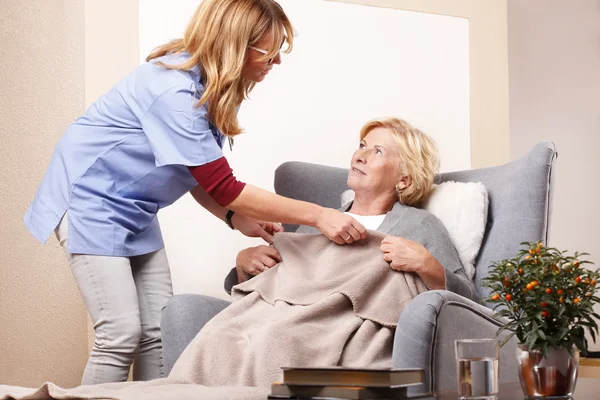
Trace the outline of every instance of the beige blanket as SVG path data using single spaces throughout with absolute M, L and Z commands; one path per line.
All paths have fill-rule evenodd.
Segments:
M 390 367 L 395 325 L 404 306 L 426 287 L 416 275 L 396 272 L 384 261 L 379 248 L 383 235 L 371 231 L 368 239 L 351 245 L 339 246 L 321 235 L 277 234 L 274 242 L 284 261 L 253 279 L 234 287 L 232 304 L 206 324 L 180 357 L 168 378 L 144 383 L 126 383 L 90 386 L 67 390 L 48 384 L 37 390 L 0 387 L 0 398 L 35 399 L 179 399 L 266 399 L 271 383 L 280 379 L 281 366 L 328 366 L 332 365 Z M 33 392 L 33 397 L 23 396 Z
M 234 385 L 269 387 L 275 381 L 280 380 L 281 367 L 294 366 L 355 366 L 390 367 L 394 332 L 400 313 L 408 302 L 427 289 L 417 275 L 393 271 L 383 259 L 380 249 L 382 234 L 371 232 L 367 240 L 344 246 L 335 245 L 322 235 L 276 234 L 275 245 L 285 261 L 255 278 L 233 288 L 234 303 L 209 322 L 190 344 L 176 363 L 170 376 L 211 386 Z
M 265 400 L 271 391 L 265 388 L 241 387 L 209 387 L 186 383 L 178 383 L 168 378 L 142 382 L 129 382 L 82 386 L 71 389 L 61 388 L 51 383 L 46 383 L 37 389 L 5 386 L 0 384 L 0 398 L 4 400 L 48 400 L 52 399 L 71 400 L 87 399 L 94 400 Z

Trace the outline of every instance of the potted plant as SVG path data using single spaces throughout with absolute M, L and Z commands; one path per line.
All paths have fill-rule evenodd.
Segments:
M 600 315 L 593 312 L 593 305 L 600 300 L 596 295 L 600 280 L 600 272 L 583 267 L 593 263 L 579 258 L 589 254 L 575 252 L 572 256 L 555 248 L 546 247 L 540 242 L 525 242 L 515 258 L 497 262 L 490 268 L 488 277 L 483 279 L 483 285 L 492 290 L 486 301 L 495 304 L 496 316 L 505 318 L 506 323 L 498 330 L 498 334 L 505 330 L 513 332 L 502 341 L 502 346 L 515 335 L 518 340 L 517 355 L 520 367 L 519 374 L 522 388 L 527 397 L 557 396 L 571 397 L 575 387 L 580 352 L 586 354 L 588 345 L 585 335 L 585 329 L 589 331 L 594 342 L 599 329 L 596 320 L 600 320 Z

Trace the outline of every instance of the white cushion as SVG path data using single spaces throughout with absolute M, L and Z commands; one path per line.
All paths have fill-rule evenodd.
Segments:
M 481 182 L 458 182 L 448 181 L 435 186 L 433 193 L 423 207 L 440 219 L 447 230 L 457 250 L 462 263 L 469 278 L 473 279 L 475 272 L 475 261 L 484 237 L 489 204 L 487 191 Z

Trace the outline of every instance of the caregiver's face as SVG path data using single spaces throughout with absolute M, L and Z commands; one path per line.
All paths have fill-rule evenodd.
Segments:
M 399 149 L 391 131 L 386 128 L 379 127 L 370 131 L 360 143 L 352 158 L 350 171 L 348 177 L 347 183 L 349 187 L 355 191 L 361 190 L 370 192 L 373 194 L 396 193 L 395 188 L 401 178 L 400 163 L 401 157 Z
M 245 63 L 242 72 L 243 78 L 255 82 L 261 82 L 268 74 L 275 64 L 281 64 L 281 57 L 279 53 L 271 60 L 260 60 L 269 52 L 272 41 L 269 35 L 267 35 L 256 44 L 258 45 L 249 47 L 247 53 Z

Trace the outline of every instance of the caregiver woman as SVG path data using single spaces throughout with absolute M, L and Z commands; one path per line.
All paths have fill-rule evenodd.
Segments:
M 281 197 L 236 180 L 222 152 L 223 143 L 241 133 L 236 114 L 238 107 L 257 82 L 261 82 L 273 67 L 281 62 L 279 53 L 283 43 L 291 50 L 293 37 L 292 26 L 280 6 L 274 0 L 204 0 L 189 23 L 183 40 L 176 40 L 156 49 L 141 66 L 100 98 L 68 128 L 56 148 L 48 169 L 25 218 L 26 227 L 38 240 L 45 242 L 54 230 L 65 253 L 94 324 L 96 339 L 83 375 L 82 384 L 125 381 L 134 360 L 133 379 L 148 380 L 163 376 L 162 348 L 159 325 L 161 308 L 172 294 L 170 272 L 156 213 L 189 191 L 200 205 L 245 235 L 271 240 L 273 232 L 281 229 L 277 224 L 260 222 L 264 220 L 313 226 L 339 245 L 366 238 L 366 230 L 360 223 L 339 211 Z M 196 239 L 201 246 L 202 237 Z

